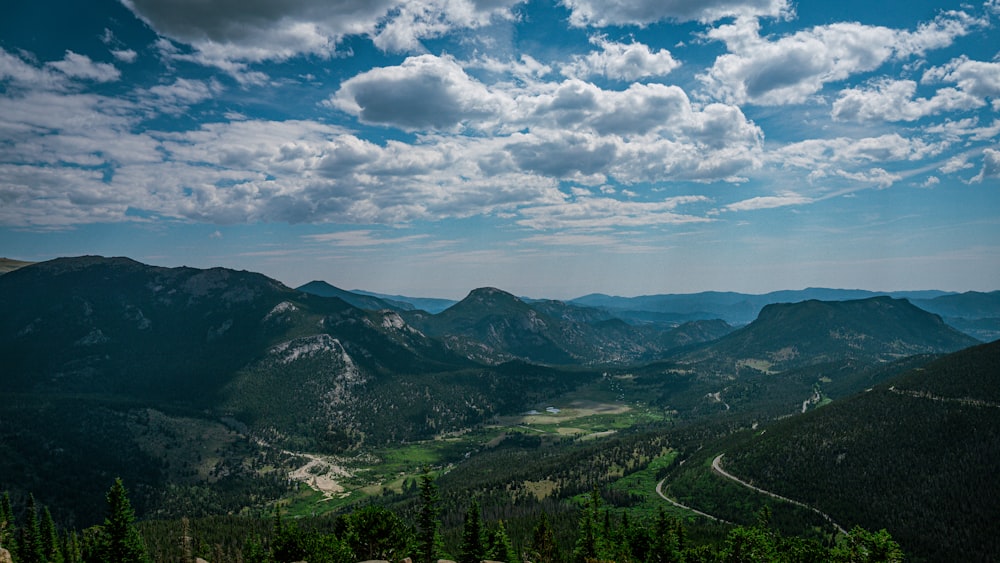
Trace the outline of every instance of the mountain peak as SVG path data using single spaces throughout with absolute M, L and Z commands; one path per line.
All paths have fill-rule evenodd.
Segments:
M 512 301 L 521 301 L 520 299 L 512 294 L 494 287 L 483 287 L 472 290 L 464 300 L 483 301 L 501 300 Z

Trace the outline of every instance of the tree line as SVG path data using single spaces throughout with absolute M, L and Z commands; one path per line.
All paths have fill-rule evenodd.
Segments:
M 546 512 L 539 513 L 529 537 L 515 543 L 501 520 L 485 522 L 479 501 L 471 500 L 464 516 L 460 543 L 446 546 L 441 533 L 441 497 L 432 474 L 427 470 L 418 478 L 418 512 L 408 520 L 387 508 L 372 504 L 333 518 L 289 520 L 276 508 L 266 529 L 239 537 L 234 549 L 195 543 L 188 520 L 182 518 L 172 553 L 152 553 L 139 529 L 122 480 L 117 478 L 106 495 L 106 515 L 104 523 L 81 531 L 57 529 L 47 508 L 38 506 L 30 494 L 19 518 L 15 516 L 8 493 L 0 497 L 0 544 L 14 563 L 149 563 L 156 561 L 194 562 L 197 556 L 218 563 L 280 563 L 306 561 L 310 563 L 351 563 L 370 560 L 401 561 L 408 558 L 415 563 L 434 563 L 442 558 L 462 563 L 475 563 L 486 560 L 510 563 L 721 563 L 754 562 L 806 563 L 894 563 L 904 560 L 900 547 L 886 531 L 872 532 L 857 527 L 831 547 L 810 539 L 782 535 L 771 526 L 770 508 L 761 509 L 754 524 L 732 528 L 720 541 L 704 543 L 692 539 L 685 524 L 661 510 L 651 519 L 632 519 L 628 510 L 616 514 L 604 505 L 600 489 L 594 488 L 579 510 L 576 535 L 571 545 L 560 545 Z

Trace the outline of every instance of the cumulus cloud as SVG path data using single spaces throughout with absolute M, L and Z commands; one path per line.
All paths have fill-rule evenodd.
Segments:
M 994 62 L 973 61 L 964 56 L 954 59 L 946 65 L 929 69 L 924 75 L 923 80 L 927 82 L 942 82 L 955 83 L 964 93 L 981 98 L 1000 98 L 1000 63 Z
M 786 14 L 790 9 L 786 0 L 562 0 L 562 4 L 570 10 L 570 24 L 579 27 L 604 27 L 616 25 L 646 25 L 662 21 L 714 21 L 724 17 L 735 16 L 761 16 L 778 17 Z
M 592 43 L 598 46 L 602 50 L 592 52 L 584 56 L 575 56 L 573 61 L 563 67 L 561 71 L 564 75 L 583 78 L 590 76 L 604 76 L 611 79 L 626 81 L 632 81 L 648 77 L 667 75 L 681 64 L 674 59 L 669 50 L 663 49 L 654 52 L 645 44 L 634 42 L 627 44 L 609 41 L 604 36 L 598 36 L 591 39 Z
M 972 109 L 986 105 L 983 100 L 966 92 L 951 88 L 942 88 L 929 98 L 916 98 L 917 83 L 911 80 L 881 80 L 866 88 L 853 88 L 842 91 L 833 105 L 832 116 L 836 119 L 862 121 L 880 120 L 889 121 L 915 121 L 927 116 L 945 112 Z
M 855 74 L 875 70 L 890 60 L 900 60 L 951 44 L 956 38 L 985 23 L 960 12 L 947 12 L 914 31 L 893 29 L 856 23 L 835 23 L 804 30 L 772 40 L 760 36 L 760 22 L 753 18 L 739 18 L 734 23 L 720 26 L 708 31 L 706 37 L 724 42 L 729 52 L 718 57 L 712 67 L 701 78 L 711 94 L 717 98 L 739 104 L 778 105 L 804 102 L 829 83 L 843 80 Z
M 112 50 L 111 53 L 115 58 L 117 60 L 124 63 L 132 63 L 136 61 L 138 57 L 137 52 L 131 49 L 121 49 L 119 50 Z
M 454 129 L 464 123 L 487 120 L 501 111 L 502 100 L 491 92 L 481 83 L 468 76 L 462 67 L 452 58 L 428 55 L 407 58 L 400 66 L 373 69 L 345 81 L 328 105 L 354 115 L 364 122 L 398 127 L 409 130 Z
M 983 150 L 983 165 L 978 175 L 973 178 L 971 182 L 981 182 L 987 179 L 995 179 L 1000 178 L 1000 150 L 989 148 Z
M 510 9 L 520 0 L 421 0 L 406 2 L 398 0 L 292 0 L 279 2 L 226 0 L 211 2 L 196 0 L 122 0 L 125 5 L 161 35 L 196 49 L 194 59 L 206 64 L 223 67 L 238 62 L 257 62 L 269 60 L 284 60 L 300 54 L 330 56 L 345 37 L 353 35 L 368 35 L 383 49 L 401 51 L 418 49 L 422 39 L 438 36 L 455 28 L 474 28 L 486 25 L 495 18 L 511 18 Z M 239 65 L 228 69 L 238 71 Z
M 66 51 L 64 58 L 59 61 L 50 62 L 49 65 L 71 78 L 90 80 L 98 82 L 111 82 L 120 79 L 120 71 L 111 64 L 94 62 L 89 57 L 70 51 Z
M 16 90 L 65 90 L 82 81 L 99 82 L 111 82 L 120 79 L 120 71 L 109 63 L 96 63 L 88 57 L 71 51 L 66 51 L 64 58 L 41 66 L 0 48 L 0 82 L 5 82 Z

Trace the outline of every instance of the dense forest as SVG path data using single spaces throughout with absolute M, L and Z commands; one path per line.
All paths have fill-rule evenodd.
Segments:
M 102 524 L 79 531 L 58 529 L 46 507 L 39 508 L 31 494 L 17 517 L 7 492 L 0 499 L 0 560 L 16 563 L 148 563 L 156 560 L 194 563 L 199 559 L 217 562 L 276 563 L 307 561 L 311 563 L 351 563 L 371 560 L 400 561 L 407 558 L 418 563 L 431 563 L 443 559 L 466 563 L 483 561 L 557 563 L 618 562 L 622 563 L 711 562 L 902 562 L 904 552 L 886 531 L 873 532 L 857 527 L 833 543 L 782 535 L 772 527 L 770 507 L 761 508 L 753 524 L 734 527 L 714 542 L 694 541 L 683 521 L 667 516 L 661 508 L 651 519 L 633 519 L 628 510 L 615 514 L 604 506 L 600 491 L 596 488 L 586 496 L 578 511 L 575 537 L 560 543 L 545 511 L 539 515 L 526 537 L 511 537 L 502 520 L 484 519 L 481 505 L 475 499 L 468 503 L 457 538 L 445 541 L 438 486 L 429 472 L 423 473 L 417 486 L 417 511 L 408 519 L 382 506 L 373 504 L 333 517 L 288 520 L 278 508 L 270 516 L 148 522 L 138 525 L 123 482 L 117 478 L 106 494 L 106 516 Z

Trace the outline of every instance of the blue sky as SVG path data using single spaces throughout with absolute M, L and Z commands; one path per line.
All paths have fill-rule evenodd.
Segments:
M 222 266 L 263 272 L 293 287 L 317 278 L 348 289 L 455 298 L 487 284 L 532 297 L 570 298 L 593 292 L 628 295 L 726 290 L 756 293 L 813 286 L 873 289 L 996 290 L 1000 282 L 1000 2 L 790 2 L 783 0 L 414 0 L 136 0 L 14 1 L 0 21 L 0 255 L 29 261 L 84 254 L 125 255 L 155 265 Z

